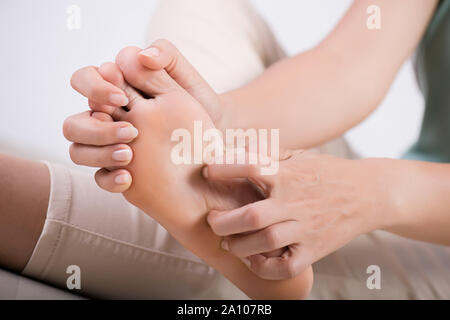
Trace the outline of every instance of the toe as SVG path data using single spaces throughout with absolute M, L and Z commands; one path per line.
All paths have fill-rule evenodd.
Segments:
M 129 101 L 128 108 L 131 109 L 136 102 L 143 97 L 131 86 L 126 82 L 122 73 L 120 69 L 116 63 L 108 62 L 101 65 L 98 69 L 99 74 L 103 77 L 103 79 L 109 82 L 124 91 Z M 123 110 L 118 108 L 114 108 L 114 116 L 120 116 Z M 98 110 L 92 109 L 96 111 L 102 111 Z
M 192 95 L 198 99 L 200 99 L 205 95 L 215 95 L 214 91 L 199 73 L 181 53 L 171 42 L 165 39 L 161 39 L 156 41 L 148 48 L 139 52 L 139 60 L 143 65 L 152 70 L 156 70 L 165 69 L 168 74 L 182 87 Z
M 138 58 L 139 54 L 142 50 L 136 47 L 128 47 L 123 49 L 122 49 L 116 58 L 116 63 L 122 72 L 125 79 L 130 85 L 139 90 L 148 97 L 154 97 L 154 96 L 171 92 L 175 90 L 181 90 L 181 87 L 169 76 L 165 70 L 159 70 L 155 71 L 147 68 L 140 63 Z
M 218 96 L 200 74 L 192 65 L 171 42 L 165 39 L 161 39 L 156 41 L 149 47 L 139 53 L 139 60 L 143 65 L 152 70 L 158 70 L 165 69 L 168 74 L 184 89 L 202 104 L 207 110 L 214 120 L 219 117 L 219 103 Z

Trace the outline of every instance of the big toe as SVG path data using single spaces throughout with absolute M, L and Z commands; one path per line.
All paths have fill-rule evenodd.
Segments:
M 138 57 L 142 49 L 135 47 L 126 47 L 120 51 L 116 58 L 116 63 L 121 70 L 126 81 L 132 86 L 140 91 L 148 97 L 154 97 L 158 95 L 168 93 L 177 90 L 181 90 L 181 87 L 169 76 L 165 70 L 151 70 L 140 63 Z
M 161 39 L 156 41 L 148 48 L 140 52 L 139 59 L 143 65 L 152 70 L 158 70 L 165 69 L 168 74 L 184 89 L 202 104 L 211 115 L 213 119 L 217 118 L 219 105 L 218 96 L 200 74 L 171 42 L 165 39 Z

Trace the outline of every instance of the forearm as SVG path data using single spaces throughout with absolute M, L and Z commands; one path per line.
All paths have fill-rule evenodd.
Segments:
M 402 64 L 417 45 L 434 11 L 437 1 L 407 0 L 392 1 L 386 0 L 364 0 L 355 2 L 334 30 L 321 44 L 309 51 L 281 61 L 270 67 L 263 75 L 244 87 L 227 93 L 222 96 L 225 106 L 232 112 L 227 112 L 221 125 L 225 127 L 259 128 L 280 128 L 281 146 L 288 148 L 306 148 L 317 145 L 341 134 L 361 121 L 373 110 L 377 107 L 385 95 Z M 366 10 L 369 5 L 377 5 L 381 8 L 382 30 L 369 30 L 366 26 L 367 15 Z
M 50 189 L 50 176 L 47 168 L 45 164 L 40 163 L 0 154 L 0 265 L 18 272 L 22 271 L 31 256 L 44 224 L 48 205 Z
M 450 164 L 431 163 L 414 161 L 396 160 L 391 160 L 388 171 L 387 179 L 392 182 L 385 186 L 392 192 L 392 198 L 394 206 L 392 218 L 388 218 L 389 223 L 387 224 L 385 229 L 402 236 L 422 241 L 437 243 L 450 246 Z

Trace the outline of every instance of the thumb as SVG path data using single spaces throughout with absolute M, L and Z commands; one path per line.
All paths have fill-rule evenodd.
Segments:
M 172 43 L 164 39 L 155 41 L 150 47 L 140 52 L 139 56 L 139 60 L 143 65 L 152 70 L 156 70 L 165 69 L 168 74 L 183 88 L 204 106 L 214 121 L 218 119 L 220 103 L 218 95 Z

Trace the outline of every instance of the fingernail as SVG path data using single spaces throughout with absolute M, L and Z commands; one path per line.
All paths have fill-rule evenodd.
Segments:
M 122 94 L 116 93 L 114 93 L 110 95 L 109 100 L 113 105 L 120 106 L 124 106 L 128 105 L 129 101 L 127 97 Z
M 114 178 L 114 182 L 119 185 L 127 184 L 131 181 L 131 177 L 127 174 L 122 174 L 120 175 L 119 175 Z
M 117 132 L 117 137 L 122 140 L 126 140 L 126 141 L 134 139 L 138 134 L 138 130 L 135 128 L 131 126 L 126 126 L 128 127 L 119 128 Z
M 241 261 L 249 268 L 251 267 L 251 263 L 249 259 L 247 258 L 242 258 Z
M 122 149 L 120 150 L 114 151 L 112 154 L 112 159 L 116 161 L 127 161 L 131 160 L 132 156 L 132 154 L 131 150 L 127 149 Z
M 202 174 L 204 178 L 208 178 L 209 173 L 208 172 L 208 167 L 204 167 L 202 170 Z
M 223 240 L 221 243 L 222 250 L 223 248 L 224 250 L 229 251 L 229 247 L 228 242 L 229 241 Z
M 160 56 L 160 52 L 158 48 L 154 47 L 150 47 L 140 52 L 140 54 L 147 56 L 151 58 L 159 57 Z

